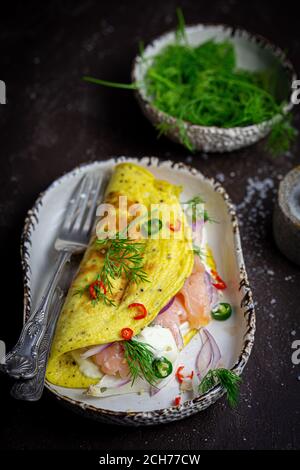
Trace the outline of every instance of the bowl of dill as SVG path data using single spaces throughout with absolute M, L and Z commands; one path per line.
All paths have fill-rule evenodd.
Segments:
M 283 51 L 260 36 L 254 35 L 246 31 L 223 25 L 207 25 L 201 24 L 185 27 L 183 16 L 179 13 L 179 25 L 177 30 L 169 32 L 157 38 L 139 53 L 134 61 L 132 73 L 132 83 L 128 87 L 134 89 L 142 111 L 158 130 L 162 134 L 183 145 L 191 151 L 224 152 L 236 150 L 253 144 L 267 136 L 267 147 L 274 155 L 288 150 L 295 136 L 295 130 L 291 123 L 291 84 L 296 78 L 294 70 Z

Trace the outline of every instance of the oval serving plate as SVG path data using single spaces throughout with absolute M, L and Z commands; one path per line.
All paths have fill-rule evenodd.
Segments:
M 234 313 L 230 319 L 225 322 L 211 321 L 207 328 L 214 335 L 222 354 L 222 366 L 231 369 L 240 376 L 250 355 L 254 340 L 255 326 L 255 314 L 251 292 L 244 263 L 236 214 L 227 194 L 220 184 L 211 179 L 207 179 L 198 171 L 181 163 L 175 163 L 171 161 L 160 161 L 154 157 L 145 157 L 141 159 L 121 157 L 104 161 L 85 164 L 77 168 L 58 179 L 40 196 L 27 216 L 23 233 L 21 251 L 24 276 L 24 321 L 36 303 L 49 278 L 56 254 L 53 245 L 64 214 L 66 204 L 75 186 L 84 173 L 93 172 L 102 172 L 109 174 L 117 162 L 124 161 L 133 161 L 149 168 L 155 176 L 183 186 L 182 202 L 200 193 L 210 214 L 218 223 L 207 224 L 206 235 L 213 252 L 221 277 L 225 279 L 228 285 L 225 298 L 233 305 Z M 152 398 L 147 394 L 138 395 L 132 394 L 102 398 L 84 396 L 81 389 L 70 389 L 56 386 L 46 382 L 47 389 L 72 410 L 98 420 L 123 425 L 150 425 L 178 420 L 194 414 L 208 407 L 224 394 L 224 390 L 218 385 L 204 395 L 194 398 L 187 391 L 180 406 L 172 406 L 175 397 L 179 392 L 178 384 L 175 379 Z M 194 369 L 196 357 L 201 345 L 201 335 L 197 334 L 180 354 L 179 361 L 189 367 Z
M 198 24 L 184 28 L 189 45 L 196 46 L 208 40 L 215 38 L 217 42 L 228 40 L 234 45 L 237 57 L 237 67 L 251 71 L 259 71 L 265 68 L 273 68 L 278 74 L 278 80 L 277 91 L 281 99 L 285 98 L 288 102 L 283 110 L 285 114 L 293 108 L 290 91 L 292 82 L 297 78 L 293 67 L 282 50 L 260 35 L 253 34 L 245 30 L 221 24 Z M 261 122 L 263 123 L 242 127 L 224 128 L 213 126 L 205 126 L 195 125 L 186 121 L 183 123 L 188 137 L 195 150 L 209 152 L 228 152 L 242 148 L 257 142 L 269 133 L 273 124 L 279 120 L 281 116 L 275 116 L 272 120 Z M 136 91 L 136 97 L 144 114 L 154 126 L 165 123 L 171 127 L 165 134 L 172 140 L 182 144 L 182 137 L 175 118 L 156 108 L 152 103 L 151 97 L 147 95 L 145 85 Z M 132 71 L 132 82 L 143 83 L 145 74 L 153 57 L 159 53 L 164 47 L 175 42 L 175 31 L 170 31 L 158 37 L 147 46 L 143 53 L 143 57 L 137 56 L 134 61 Z

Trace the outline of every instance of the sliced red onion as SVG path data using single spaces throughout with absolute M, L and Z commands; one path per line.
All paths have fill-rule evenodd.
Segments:
M 201 336 L 201 332 L 200 334 L 202 341 L 202 345 L 196 360 L 196 368 L 200 376 L 203 377 L 205 376 L 211 364 L 212 360 L 212 349 L 210 341 L 208 337 L 205 332 L 207 330 L 203 330 L 203 334 Z
M 104 375 L 99 384 L 100 387 L 104 387 L 108 389 L 112 389 L 119 388 L 129 383 L 132 379 L 128 376 L 124 378 L 113 376 L 107 374 L 105 375 Z
M 107 344 L 98 345 L 88 349 L 88 350 L 81 354 L 81 359 L 86 359 L 94 355 L 99 353 L 114 343 L 105 343 Z
M 197 220 L 191 224 L 193 232 L 196 231 L 202 231 L 204 224 L 204 219 L 199 219 Z
M 175 299 L 175 295 L 159 312 L 158 315 L 162 314 L 163 313 L 170 308 L 173 303 Z
M 170 327 L 171 333 L 172 333 L 177 346 L 179 350 L 183 349 L 184 343 L 182 333 L 178 324 L 174 323 L 172 327 L 171 329 Z
M 205 278 L 204 276 L 206 286 L 207 288 L 211 309 L 218 301 L 219 295 L 218 290 L 214 287 L 212 282 L 212 278 L 209 272 L 207 271 L 205 271 Z
M 209 337 L 212 348 L 213 354 L 213 363 L 212 368 L 215 368 L 218 364 L 221 358 L 221 353 L 217 343 L 216 342 L 214 338 L 209 331 L 205 329 L 207 336 Z
M 200 247 L 202 242 L 202 237 L 204 224 L 204 220 L 200 219 L 195 222 L 192 223 L 192 236 L 193 244 L 198 247 Z
M 115 387 L 118 388 L 123 387 L 121 386 L 125 385 L 131 381 L 131 378 L 127 378 L 125 379 L 120 379 L 120 381 L 115 384 Z
M 153 385 L 151 385 L 150 390 L 149 392 L 151 397 L 152 397 L 158 394 L 161 390 L 161 389 Z
M 207 373 L 211 369 L 215 369 L 221 358 L 221 353 L 217 344 L 215 340 L 208 330 L 203 329 L 201 339 L 202 337 L 202 345 L 199 353 L 196 360 L 196 367 L 198 372 L 198 376 L 202 379 Z
M 149 392 L 151 397 L 157 395 L 161 390 L 167 386 L 174 377 L 175 373 L 173 369 L 173 373 L 172 373 L 158 384 L 156 386 L 154 385 L 151 386 Z

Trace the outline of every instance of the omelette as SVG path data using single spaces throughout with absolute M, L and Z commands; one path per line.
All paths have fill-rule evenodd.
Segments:
M 89 395 L 105 396 L 117 393 L 139 392 L 159 383 L 165 383 L 173 376 L 180 351 L 195 333 L 209 322 L 211 306 L 215 299 L 215 291 L 204 264 L 194 250 L 191 227 L 179 201 L 181 187 L 156 178 L 149 170 L 135 164 L 126 162 L 116 165 L 105 192 L 103 213 L 97 213 L 96 227 L 69 290 L 57 324 L 47 368 L 46 379 L 58 386 L 86 389 Z

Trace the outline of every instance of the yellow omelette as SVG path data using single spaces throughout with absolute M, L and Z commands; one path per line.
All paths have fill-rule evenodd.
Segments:
M 115 305 L 108 305 L 100 299 L 92 303 L 89 292 L 85 287 L 94 282 L 103 267 L 106 249 L 97 244 L 97 235 L 93 233 L 88 247 L 80 264 L 78 272 L 71 285 L 59 318 L 48 363 L 46 378 L 53 384 L 69 387 L 85 387 L 97 383 L 99 379 L 89 378 L 81 372 L 71 353 L 79 349 L 122 340 L 121 332 L 122 328 L 131 328 L 136 336 L 153 321 L 159 312 L 166 304 L 181 288 L 192 270 L 194 259 L 189 230 L 179 202 L 181 187 L 155 178 L 149 170 L 132 163 L 120 163 L 115 168 L 105 193 L 105 202 L 114 206 L 117 217 L 120 212 L 120 196 L 127 196 L 129 223 L 135 218 L 130 211 L 132 204 L 141 204 L 149 210 L 152 205 L 157 205 L 156 217 L 162 220 L 161 236 L 140 238 L 139 242 L 145 244 L 143 255 L 143 269 L 147 276 L 147 281 L 135 283 L 128 280 L 125 276 L 112 280 L 112 292 L 107 294 Z M 163 220 L 169 206 L 173 208 L 173 224 L 179 217 L 182 222 L 171 236 L 163 237 L 164 233 L 170 235 L 170 227 Z M 147 310 L 146 318 L 134 320 L 135 312 L 127 306 L 136 302 L 143 304 Z

